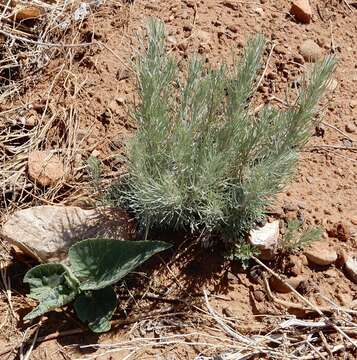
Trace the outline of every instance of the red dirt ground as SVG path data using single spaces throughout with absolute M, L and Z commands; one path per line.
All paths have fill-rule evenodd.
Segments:
M 49 86 L 54 85 L 50 96 L 49 107 L 59 118 L 71 108 L 78 122 L 76 161 L 69 165 L 65 187 L 67 189 L 53 201 L 84 205 L 93 202 L 89 190 L 78 189 L 78 184 L 87 182 L 84 163 L 90 154 L 97 156 L 104 164 L 104 178 L 108 180 L 126 171 L 122 157 L 126 140 L 135 132 L 136 125 L 127 113 L 137 100 L 135 77 L 130 70 L 130 61 L 138 48 L 137 34 L 143 32 L 147 17 L 157 17 L 166 22 L 169 49 L 183 64 L 190 55 L 199 52 L 214 66 L 224 61 L 230 65 L 250 35 L 260 33 L 276 45 L 268 62 L 267 71 L 253 102 L 257 106 L 269 102 L 279 107 L 294 97 L 293 81 L 298 79 L 310 65 L 300 64 L 299 47 L 306 38 L 318 43 L 325 54 L 334 53 L 338 59 L 335 88 L 324 97 L 315 132 L 300 158 L 299 164 L 292 181 L 278 197 L 269 217 L 284 220 L 303 215 L 307 224 L 325 228 L 324 239 L 338 250 L 340 257 L 357 251 L 357 10 L 351 5 L 351 10 L 344 1 L 312 1 L 313 21 L 308 26 L 296 22 L 289 13 L 289 0 L 261 0 L 261 1 L 182 0 L 106 2 L 95 10 L 80 26 L 75 43 L 95 39 L 100 44 L 71 51 L 66 59 L 60 57 L 53 59 L 36 80 L 20 96 L 3 105 L 3 110 L 22 102 L 46 102 Z M 98 337 L 86 333 L 63 337 L 41 343 L 33 351 L 31 359 L 64 359 L 95 358 L 98 353 L 80 350 L 76 344 L 107 344 L 141 337 L 160 337 L 160 325 L 166 334 L 200 333 L 193 336 L 196 343 L 207 342 L 208 336 L 216 336 L 211 342 L 218 344 L 226 340 L 208 315 L 202 297 L 203 288 L 210 292 L 210 304 L 219 314 L 222 314 L 243 334 L 259 334 L 273 329 L 289 312 L 301 315 L 301 311 L 288 308 L 268 298 L 262 276 L 255 274 L 256 267 L 247 272 L 235 268 L 215 256 L 197 248 L 189 249 L 182 257 L 151 262 L 143 271 L 149 274 L 150 279 L 128 279 L 128 288 L 137 298 L 134 303 L 127 298 L 120 306 L 115 319 L 125 318 L 172 306 L 170 313 L 179 313 L 160 320 L 141 320 L 125 326 L 117 326 L 111 333 Z M 357 286 L 345 276 L 342 266 L 314 267 L 307 263 L 305 255 L 299 253 L 284 259 L 277 259 L 268 265 L 281 273 L 307 276 L 300 293 L 319 307 L 330 306 L 328 299 L 338 306 L 353 309 L 356 305 Z M 206 355 L 220 353 L 220 348 L 202 345 L 174 344 L 168 346 L 147 346 L 127 359 L 192 359 L 202 351 Z M 14 312 L 21 317 L 29 308 L 20 285 L 22 275 L 29 266 L 21 262 L 12 264 L 14 274 L 19 274 L 12 279 Z M 61 330 L 79 327 L 72 313 L 51 313 L 41 328 L 40 337 Z M 9 324 L 5 318 L 8 306 L 4 296 L 1 305 L 6 331 L 0 331 L 0 349 L 13 346 L 20 338 L 25 326 L 21 322 Z M 133 349 L 107 353 L 98 359 L 124 359 Z M 140 299 L 144 290 L 173 300 L 167 304 L 154 299 Z M 51 147 L 59 143 L 59 126 L 50 132 L 45 147 Z M 281 300 L 297 301 L 291 293 L 275 295 Z M 341 223 L 346 235 L 344 239 L 332 230 Z M 357 354 L 351 350 L 344 358 L 353 359 Z M 8 353 L 3 359 L 15 359 L 15 353 Z M 339 343 L 337 335 L 327 339 Z M 60 72 L 61 64 L 66 68 Z

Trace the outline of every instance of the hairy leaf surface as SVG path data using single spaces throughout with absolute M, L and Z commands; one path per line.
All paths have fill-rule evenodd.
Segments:
M 88 323 L 89 328 L 94 332 L 99 333 L 109 331 L 111 327 L 110 320 L 114 312 L 116 305 L 116 295 L 112 287 L 110 286 L 103 289 L 95 291 L 88 291 L 80 294 L 74 303 L 74 308 L 79 319 L 85 323 Z
M 76 287 L 77 282 L 73 277 L 70 272 L 64 265 L 56 263 L 51 264 L 42 264 L 33 268 L 27 272 L 24 278 L 24 282 L 29 284 L 30 288 L 30 292 L 29 297 L 38 300 L 40 303 L 34 310 L 25 316 L 25 320 L 32 319 L 71 302 L 79 291 Z
M 135 268 L 141 264 L 153 255 L 170 247 L 167 243 L 156 241 L 124 241 L 108 239 L 88 239 L 77 243 L 70 248 L 69 253 L 69 258 L 74 274 L 80 281 L 80 288 L 83 290 L 95 290 L 104 288 L 117 282 Z

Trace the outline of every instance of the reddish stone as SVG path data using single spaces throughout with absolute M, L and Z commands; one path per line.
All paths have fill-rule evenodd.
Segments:
M 298 21 L 302 23 L 306 24 L 310 23 L 312 16 L 312 10 L 308 0 L 294 0 L 292 4 L 290 12 L 295 18 Z

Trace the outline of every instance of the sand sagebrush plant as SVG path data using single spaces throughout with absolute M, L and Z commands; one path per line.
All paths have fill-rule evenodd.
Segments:
M 204 60 L 196 56 L 191 59 L 185 81 L 180 80 L 176 61 L 166 52 L 164 25 L 161 21 L 151 20 L 148 25 L 148 42 L 145 51 L 137 58 L 136 69 L 138 78 L 140 102 L 134 113 L 139 129 L 128 146 L 129 170 L 124 191 L 119 191 L 120 200 L 126 202 L 144 228 L 161 227 L 189 229 L 193 231 L 222 234 L 237 238 L 249 229 L 263 214 L 264 208 L 274 194 L 281 190 L 288 179 L 298 158 L 298 152 L 309 138 L 312 118 L 316 111 L 316 105 L 325 89 L 335 65 L 334 59 L 329 56 L 315 66 L 309 85 L 301 90 L 296 104 L 286 111 L 280 111 L 268 106 L 254 116 L 248 106 L 256 84 L 256 78 L 262 67 L 261 61 L 265 46 L 264 38 L 259 35 L 249 41 L 240 60 L 231 72 L 224 64 L 216 69 L 207 67 Z

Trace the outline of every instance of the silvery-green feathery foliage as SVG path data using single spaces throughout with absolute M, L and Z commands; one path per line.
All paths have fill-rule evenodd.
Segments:
M 280 246 L 282 253 L 287 253 L 303 249 L 304 247 L 309 245 L 313 242 L 321 239 L 323 232 L 322 228 L 314 228 L 302 229 L 301 223 L 297 220 L 293 220 L 288 222 L 285 234 L 281 242 Z
M 263 37 L 259 35 L 249 41 L 238 64 L 230 72 L 224 65 L 214 70 L 206 67 L 204 60 L 194 57 L 190 62 L 187 77 L 183 83 L 179 80 L 177 64 L 166 52 L 164 25 L 161 21 L 151 20 L 148 26 L 148 42 L 146 50 L 138 59 L 136 64 L 141 102 L 134 114 L 138 127 L 136 135 L 128 146 L 129 170 L 124 189 L 117 192 L 121 202 L 125 202 L 145 229 L 156 227 L 164 227 L 219 234 L 233 238 L 238 238 L 253 226 L 256 221 L 263 216 L 264 208 L 275 193 L 280 191 L 289 178 L 298 158 L 298 152 L 309 138 L 317 103 L 325 90 L 336 62 L 329 56 L 315 66 L 309 85 L 300 90 L 298 101 L 288 110 L 280 111 L 268 106 L 254 116 L 248 106 L 256 84 L 256 78 L 262 67 L 261 59 L 266 45 Z

